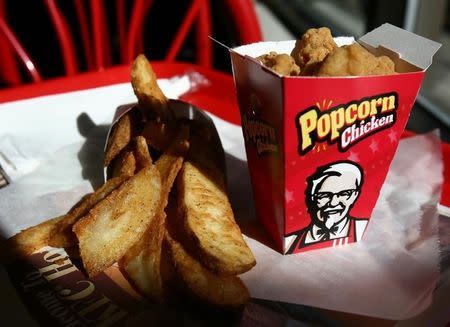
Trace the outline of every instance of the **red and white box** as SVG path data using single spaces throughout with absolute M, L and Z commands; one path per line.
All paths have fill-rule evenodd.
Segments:
M 256 211 L 259 218 L 280 251 L 287 254 L 353 243 L 362 239 L 377 199 L 423 79 L 426 70 L 431 64 L 433 56 L 439 48 L 440 44 L 388 24 L 384 24 L 356 41 L 376 56 L 387 55 L 394 61 L 397 74 L 377 76 L 341 77 L 282 76 L 261 64 L 256 57 L 269 52 L 290 53 L 296 41 L 264 42 L 246 45 L 230 50 L 238 101 L 241 113 L 243 131 Z M 354 41 L 350 38 L 336 38 L 338 45 L 348 44 Z

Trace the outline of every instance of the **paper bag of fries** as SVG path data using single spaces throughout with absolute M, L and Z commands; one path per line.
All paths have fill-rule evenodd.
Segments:
M 69 313 L 54 313 L 52 317 L 62 324 L 121 324 L 130 320 L 131 314 L 110 297 L 122 299 L 125 307 L 142 302 L 143 297 L 154 303 L 165 303 L 169 305 L 194 303 L 238 312 L 250 298 L 248 290 L 238 276 L 255 266 L 255 259 L 235 220 L 225 186 L 224 153 L 216 130 L 210 118 L 199 110 L 183 102 L 167 99 L 158 86 L 155 74 L 145 56 L 139 55 L 134 62 L 131 71 L 132 85 L 139 104 L 119 108 L 107 139 L 104 162 L 106 182 L 92 193 L 85 196 L 66 214 L 25 230 L 6 241 L 1 253 L 4 261 L 28 261 L 36 268 L 22 279 L 26 289 L 30 290 L 44 282 L 52 284 L 55 291 L 48 295 L 50 301 L 71 303 Z

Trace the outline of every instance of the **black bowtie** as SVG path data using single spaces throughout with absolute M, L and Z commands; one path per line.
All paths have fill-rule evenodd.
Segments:
M 329 229 L 325 228 L 327 227 L 320 228 L 317 230 L 317 234 L 319 237 L 322 236 L 324 237 L 321 240 L 325 241 L 330 239 L 330 234 L 336 235 L 335 234 L 338 230 L 338 226 L 334 226 Z

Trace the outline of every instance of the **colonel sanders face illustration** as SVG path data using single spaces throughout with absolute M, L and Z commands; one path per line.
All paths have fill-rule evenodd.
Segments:
M 362 183 L 362 175 L 361 170 L 356 164 L 349 162 L 338 162 L 336 163 L 318 168 L 314 174 L 307 179 L 308 185 L 306 192 L 306 203 L 313 223 L 319 225 L 325 225 L 328 229 L 348 216 L 351 209 L 359 195 Z

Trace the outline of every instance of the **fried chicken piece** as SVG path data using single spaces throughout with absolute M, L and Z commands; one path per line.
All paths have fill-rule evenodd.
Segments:
M 389 57 L 385 56 L 376 57 L 359 44 L 357 42 L 350 45 L 337 48 L 337 49 L 324 60 L 318 71 L 317 76 L 354 76 L 377 75 L 395 74 L 395 66 L 393 62 Z
M 337 48 L 337 46 L 333 39 L 330 29 L 325 27 L 322 27 L 317 29 L 308 29 L 301 39 L 297 40 L 294 48 L 291 53 L 291 55 L 301 70 L 301 75 L 314 75 L 319 64 L 331 53 Z
M 288 76 L 298 76 L 300 73 L 300 68 L 296 64 L 293 58 L 287 54 L 279 54 L 275 52 L 270 52 L 270 53 L 262 55 L 257 58 L 263 65 L 273 70 L 281 75 Z

